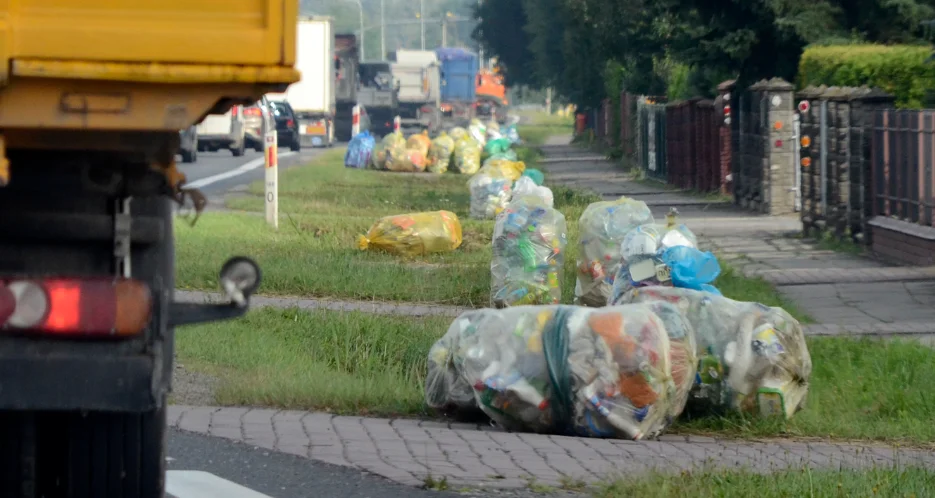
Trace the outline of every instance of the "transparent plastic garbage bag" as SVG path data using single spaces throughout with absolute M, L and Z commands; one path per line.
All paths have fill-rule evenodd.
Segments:
M 511 197 L 512 191 L 512 180 L 504 174 L 502 170 L 496 168 L 484 167 L 468 180 L 468 186 L 470 194 L 470 217 L 477 219 L 494 219 L 505 208 Z
M 646 287 L 630 291 L 620 302 L 628 304 L 670 303 L 694 326 L 699 367 L 689 400 L 689 406 L 695 413 L 722 413 L 726 410 L 740 411 L 765 417 L 776 416 L 789 418 L 805 405 L 812 365 L 801 324 L 783 309 L 752 302 L 743 302 L 701 291 L 668 287 Z
M 491 303 L 498 308 L 530 304 L 557 304 L 561 301 L 564 254 L 567 243 L 567 230 L 565 216 L 538 197 L 531 196 L 512 200 L 497 217 L 493 233 L 491 271 Z
M 541 199 L 546 206 L 550 208 L 554 207 L 554 196 L 552 191 L 547 187 L 537 185 L 533 179 L 524 175 L 517 180 L 513 186 L 512 195 L 513 200 L 519 199 L 523 197 L 535 197 Z
M 604 201 L 593 203 L 586 208 L 579 219 L 579 247 L 575 293 L 575 304 L 597 307 L 605 306 L 612 294 L 612 287 L 621 262 L 620 246 L 626 234 L 635 227 L 653 222 L 652 214 L 646 203 L 625 197 L 612 201 Z
M 596 309 L 574 306 L 522 306 L 499 310 L 487 309 L 466 312 L 453 321 L 446 335 L 430 350 L 425 388 L 428 406 L 438 409 L 468 409 L 478 407 L 496 423 L 509 430 L 607 438 L 641 439 L 658 435 L 683 411 L 696 371 L 695 347 L 691 325 L 667 302 Z

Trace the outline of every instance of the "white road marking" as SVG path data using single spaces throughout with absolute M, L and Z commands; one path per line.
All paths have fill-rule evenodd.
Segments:
M 240 166 L 235 169 L 222 173 L 208 177 L 186 184 L 185 186 L 191 188 L 202 188 L 217 182 L 241 175 L 265 165 L 265 157 L 261 157 L 249 161 Z M 290 157 L 298 153 L 290 151 L 277 154 L 279 158 Z
M 166 493 L 176 498 L 273 498 L 204 471 L 168 471 L 166 475 Z

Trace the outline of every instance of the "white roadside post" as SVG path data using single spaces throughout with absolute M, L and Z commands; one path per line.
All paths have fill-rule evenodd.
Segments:
M 399 116 L 395 116 L 393 122 L 394 132 L 400 132 L 401 128 L 401 119 Z
M 356 136 L 360 133 L 360 105 L 355 105 L 352 109 L 352 138 Z
M 266 219 L 267 223 L 278 229 L 278 160 L 277 133 L 275 129 L 266 133 L 264 141 L 265 167 Z

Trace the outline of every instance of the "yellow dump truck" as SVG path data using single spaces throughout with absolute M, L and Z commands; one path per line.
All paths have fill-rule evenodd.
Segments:
M 233 105 L 253 103 L 267 92 L 281 92 L 300 78 L 294 67 L 298 0 L 0 0 L 0 294 L 0 498 L 159 498 L 163 497 L 167 398 L 172 383 L 174 327 L 243 315 L 260 280 L 259 268 L 248 258 L 234 258 L 220 269 L 219 281 L 227 298 L 213 305 L 175 302 L 173 228 L 175 205 L 187 203 L 201 209 L 204 197 L 189 189 L 174 163 L 180 131 L 213 113 L 223 113 Z

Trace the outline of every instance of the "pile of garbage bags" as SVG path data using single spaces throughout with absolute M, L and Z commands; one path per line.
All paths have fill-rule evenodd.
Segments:
M 681 413 L 696 375 L 695 343 L 691 326 L 673 305 L 663 302 L 596 309 L 572 306 L 525 306 L 500 310 L 489 309 L 466 312 L 454 321 L 445 335 L 430 349 L 425 387 L 427 404 L 436 409 L 479 409 L 506 429 L 596 437 L 613 437 L 637 440 L 659 434 Z
M 514 181 L 518 180 L 522 175 L 526 168 L 525 162 L 515 161 L 504 158 L 496 157 L 491 157 L 483 163 L 481 170 L 479 172 L 489 169 L 498 169 L 507 177 Z
M 470 194 L 470 205 L 469 212 L 471 217 L 477 219 L 494 219 L 506 206 L 511 198 L 513 181 L 501 170 L 497 168 L 485 168 L 473 176 L 467 181 Z
M 693 326 L 699 361 L 698 371 L 688 404 L 693 411 L 712 413 L 738 411 L 766 417 L 779 416 L 788 418 L 805 405 L 812 365 L 801 325 L 783 309 L 750 302 L 743 302 L 702 291 L 672 287 L 648 287 L 629 291 L 620 301 L 631 304 L 672 303 Z
M 346 167 L 358 169 L 365 169 L 370 165 L 373 152 L 376 143 L 374 138 L 367 130 L 353 137 L 348 145 L 344 161 Z
M 531 196 L 517 198 L 514 191 L 514 199 L 497 218 L 494 229 L 491 268 L 491 303 L 496 308 L 532 304 L 559 304 L 562 294 L 561 284 L 564 261 L 564 254 L 567 243 L 567 229 L 564 215 L 539 197 Z
M 358 236 L 358 246 L 359 250 L 375 249 L 394 254 L 409 256 L 418 256 L 434 253 L 445 253 L 456 249 L 462 244 L 462 229 L 458 216 L 448 211 L 437 211 L 435 212 L 412 213 L 385 217 L 376 222 L 365 235 Z
M 620 248 L 625 236 L 633 229 L 653 222 L 653 218 L 649 207 L 642 201 L 622 197 L 618 200 L 596 202 L 588 206 L 579 218 L 579 248 L 575 294 L 575 304 L 596 307 L 605 306 L 611 296 L 614 280 L 621 263 L 621 252 Z
M 702 291 L 669 287 L 649 287 L 631 290 L 620 305 L 601 308 L 573 306 L 524 306 L 499 310 L 488 309 L 466 312 L 455 319 L 444 336 L 429 351 L 425 392 L 427 404 L 436 410 L 469 412 L 479 409 L 498 424 L 509 430 L 595 437 L 637 439 L 657 436 L 686 410 L 699 414 L 722 414 L 727 411 L 788 418 L 805 405 L 812 364 L 801 325 L 782 309 L 736 301 Z

